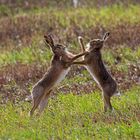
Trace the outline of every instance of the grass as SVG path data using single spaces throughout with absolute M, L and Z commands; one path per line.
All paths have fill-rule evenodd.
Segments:
M 98 25 L 103 28 L 107 28 L 109 30 L 113 30 L 111 29 L 117 26 L 124 25 L 126 25 L 123 27 L 130 25 L 139 25 L 140 19 L 139 14 L 140 16 L 140 6 L 138 5 L 130 5 L 127 7 L 119 5 L 115 5 L 108 7 L 104 7 L 100 9 L 96 8 L 81 8 L 75 9 L 69 8 L 60 10 L 56 9 L 41 8 L 37 10 L 31 10 L 27 12 L 23 12 L 16 14 L 16 13 L 12 15 L 7 17 L 1 16 L 0 23 L 1 27 L 1 32 L 4 35 L 0 37 L 7 42 L 11 39 L 16 42 L 20 40 L 21 41 L 28 39 L 27 37 L 35 36 L 44 34 L 44 32 L 53 32 L 54 27 L 56 30 L 55 34 L 58 34 L 58 32 L 61 32 L 62 34 L 61 38 L 68 36 L 70 37 L 74 34 L 78 34 L 77 33 L 78 30 L 86 32 L 86 30 L 88 30 L 94 28 Z
M 121 139 L 125 140 L 140 139 L 140 99 L 139 74 L 140 50 L 139 45 L 140 9 L 140 5 L 130 5 L 126 6 L 122 5 L 115 5 L 97 8 L 88 8 L 84 7 L 75 9 L 70 7 L 61 9 L 44 7 L 42 8 L 29 8 L 27 11 L 23 8 L 18 8 L 14 10 L 5 5 L 0 5 L 0 27 L 1 31 L 0 36 L 0 70 L 0 96 L 1 100 L 0 107 L 0 140 L 15 139 L 39 139 L 44 140 L 48 139 L 52 140 L 61 139 L 82 140 L 103 139 L 112 140 Z M 24 101 L 25 97 L 30 91 L 33 85 L 46 71 L 52 55 L 49 49 L 46 49 L 42 40 L 44 32 L 51 32 L 54 36 L 55 40 L 68 45 L 71 44 L 71 50 L 75 53 L 80 50 L 77 40 L 77 35 L 82 35 L 87 42 L 89 38 L 99 37 L 104 31 L 110 31 L 111 35 L 102 51 L 104 63 L 110 68 L 108 68 L 112 73 L 113 77 L 117 80 L 118 84 L 124 92 L 120 98 L 116 97 L 112 97 L 112 104 L 116 111 L 103 113 L 103 102 L 101 98 L 101 94 L 97 88 L 97 86 L 89 74 L 86 69 L 72 67 L 68 77 L 60 84 L 60 88 L 54 91 L 58 96 L 53 96 L 50 100 L 49 105 L 42 116 L 38 117 L 29 118 L 28 113 L 32 104 Z
M 46 47 L 40 47 L 35 44 L 33 44 L 28 47 L 25 47 L 19 50 L 3 51 L 3 52 L 0 56 L 0 67 L 6 66 L 6 65 L 10 64 L 14 64 L 20 62 L 18 63 L 27 64 L 31 64 L 36 62 L 44 64 L 48 61 L 49 61 L 52 55 L 51 54 L 50 50 L 45 48 Z M 121 58 L 121 63 L 117 65 L 119 66 L 123 65 L 124 67 L 129 64 L 136 63 L 140 58 L 140 50 L 138 46 L 136 50 L 132 50 L 132 48 L 127 47 L 129 46 L 123 45 L 124 46 L 120 45 L 122 46 L 117 46 L 117 48 L 116 52 L 112 52 L 114 51 L 110 49 L 109 50 L 105 48 L 101 51 L 103 51 L 103 58 L 105 62 L 112 66 L 115 64 L 115 57 L 118 56 Z M 76 48 L 77 51 L 77 48 L 74 44 L 72 48 L 73 51 Z M 45 46 L 43 45 L 45 44 L 41 43 L 42 46 Z M 123 72 L 123 69 L 122 70 Z
M 102 106 L 103 106 L 101 98 L 99 93 L 97 92 L 80 96 L 76 96 L 71 93 L 67 95 L 59 94 L 57 97 L 50 99 L 49 106 L 46 110 L 44 114 L 38 118 L 39 117 L 28 118 L 28 112 L 30 107 L 29 103 L 22 102 L 16 105 L 10 103 L 6 105 L 0 107 L 0 114 L 1 114 L 0 118 L 1 122 L 0 133 L 0 138 L 3 139 L 47 139 L 84 139 L 115 139 L 140 139 L 140 133 L 139 131 L 140 127 L 139 116 L 140 98 L 139 94 L 140 88 L 138 87 L 133 87 L 133 88 L 121 96 L 121 98 L 114 97 L 112 101 L 115 111 L 111 112 L 103 113 Z
M 79 18 L 80 20 L 80 25 L 83 27 L 89 27 L 95 25 L 100 22 L 100 24 L 107 25 L 115 25 L 118 23 L 123 22 L 138 23 L 140 20 L 139 16 L 138 16 L 140 13 L 139 11 L 140 7 L 139 5 L 131 5 L 128 7 L 114 5 L 110 7 L 104 7 L 100 9 L 94 8 L 82 8 L 74 9 L 74 10 L 70 8 L 66 9 L 61 10 L 63 11 L 59 11 L 56 9 L 51 10 L 53 9 L 48 10 L 48 8 L 38 9 L 36 13 L 36 15 L 44 15 L 48 16 L 45 18 L 50 18 L 49 15 L 51 14 L 53 18 L 57 18 L 56 19 L 60 24 L 63 28 L 70 26 L 72 20 L 73 23 L 79 23 Z M 34 10 L 27 13 L 30 16 L 34 14 Z M 22 13 L 18 15 L 18 16 L 22 15 Z M 114 19 L 115 20 L 110 20 L 110 19 Z
M 72 23 L 77 24 L 78 24 L 81 26 L 84 28 L 86 28 L 90 27 L 94 25 L 95 27 L 96 23 L 100 23 L 101 25 L 106 26 L 112 25 L 112 26 L 116 25 L 121 22 L 132 23 L 139 23 L 140 19 L 138 15 L 140 14 L 139 10 L 140 8 L 140 6 L 138 5 L 130 5 L 127 7 L 126 7 L 122 5 L 112 5 L 114 6 L 102 7 L 101 9 L 95 8 L 80 8 L 76 9 L 70 8 L 59 10 L 55 8 L 54 9 L 50 8 L 44 8 L 34 9 L 27 11 L 21 12 L 17 14 L 12 15 L 11 18 L 15 21 L 16 21 L 18 17 L 26 16 L 27 17 L 31 17 L 35 15 L 36 15 L 36 18 L 42 17 L 42 20 L 47 21 L 49 25 L 51 25 L 55 24 L 54 20 L 55 22 L 56 20 L 60 27 L 66 28 L 70 26 Z M 3 18 L 0 20 L 4 20 L 6 18 L 4 16 L 4 19 Z M 80 20 L 80 24 L 79 24 L 79 20 Z
M 131 5 L 131 4 L 127 7 L 123 5 L 115 5 L 115 4 L 113 5 L 104 7 L 100 8 L 101 9 L 95 7 L 93 8 L 88 8 L 86 7 L 74 9 L 75 8 L 65 8 L 61 10 L 60 10 L 56 8 L 51 8 L 46 7 L 42 8 L 37 8 L 24 11 L 23 12 L 21 8 L 21 13 L 20 10 L 18 14 L 16 11 L 13 15 L 10 16 L 18 17 L 23 15 L 27 15 L 30 16 L 34 14 L 39 15 L 43 15 L 45 14 L 49 16 L 51 14 L 52 15 L 56 16 L 56 18 L 63 22 L 64 21 L 68 24 L 69 22 L 70 21 L 68 20 L 73 18 L 76 22 L 77 20 L 77 18 L 83 18 L 87 17 L 87 21 L 91 21 L 89 23 L 93 22 L 92 18 L 93 19 L 96 19 L 93 21 L 98 21 L 103 18 L 104 18 L 103 20 L 107 21 L 108 23 L 110 18 L 115 17 L 116 21 L 130 20 L 129 18 L 131 18 L 131 22 L 132 21 L 138 20 L 139 22 L 139 15 L 138 17 L 139 11 L 140 6 L 138 5 Z M 0 10 L 3 12 L 9 12 L 8 7 L 5 6 L 5 5 L 1 5 L 3 6 L 0 6 Z M 77 16 L 78 14 L 79 16 L 79 17 Z M 66 17 L 67 14 L 67 19 Z M 51 17 L 47 17 L 49 18 Z M 67 20 L 68 22 L 66 22 Z
M 48 31 L 50 28 L 55 29 L 56 32 L 52 33 L 56 35 L 60 32 L 62 33 L 58 40 L 61 40 L 61 42 L 67 42 L 71 44 L 73 50 L 80 50 L 75 46 L 78 46 L 77 39 L 78 34 L 84 34 L 85 33 L 84 37 L 91 37 L 93 32 L 95 32 L 91 30 L 97 25 L 101 26 L 100 25 L 104 28 L 109 28 L 106 30 L 111 30 L 111 33 L 113 33 L 114 28 L 117 24 L 126 23 L 131 25 L 139 23 L 140 19 L 138 15 L 140 14 L 139 11 L 140 5 L 131 5 L 127 7 L 115 5 L 111 7 L 104 7 L 100 9 L 94 8 L 88 8 L 90 9 L 83 8 L 79 8 L 74 10 L 70 8 L 61 10 L 55 9 L 49 9 L 45 8 L 34 10 L 30 10 L 27 12 L 20 13 L 11 15 L 7 18 L 3 17 L 0 20 L 1 25 L 5 25 L 2 29 L 2 36 L 3 38 L 0 45 L 2 52 L 0 56 L 0 67 L 6 66 L 10 64 L 11 65 L 19 63 L 24 64 L 40 63 L 44 65 L 49 62 L 46 61 L 50 60 L 51 55 L 50 51 L 47 50 L 39 46 L 44 46 L 44 44 L 39 42 L 42 40 L 44 32 Z M 122 59 L 121 63 L 117 67 L 118 71 L 128 72 L 129 67 L 127 65 L 128 63 L 139 60 L 139 44 L 137 50 L 133 51 L 133 48 L 127 48 L 130 46 L 126 45 L 126 49 L 121 49 L 121 44 L 117 45 L 119 54 Z M 105 52 L 104 58 L 107 63 L 112 66 L 115 64 L 117 53 L 112 53 L 111 49 L 107 49 L 102 52 Z M 131 28 L 134 33 L 127 31 L 123 36 L 131 34 L 134 35 L 134 40 L 139 40 L 135 37 L 135 33 L 133 30 L 138 30 L 132 27 Z M 30 43 L 24 45 L 23 40 L 31 40 Z M 121 37 L 115 40 L 119 41 L 117 42 L 121 41 Z M 112 35 L 112 38 L 115 39 L 116 37 Z M 123 44 L 126 40 L 122 40 Z M 95 36 L 96 32 L 92 35 Z M 10 22 L 6 21 L 10 19 Z M 80 33 L 74 33 L 78 31 Z M 118 30 L 115 31 L 118 33 Z
M 5 51 L 4 50 L 0 57 L 0 65 L 3 66 L 10 64 L 14 64 L 18 62 L 24 64 L 30 64 L 36 62 L 46 63 L 46 61 L 48 61 L 51 57 L 52 56 L 49 49 L 43 48 L 39 48 L 39 47 L 34 45 L 35 44 L 30 45 L 29 47 L 25 47 L 21 49 L 17 50 Z

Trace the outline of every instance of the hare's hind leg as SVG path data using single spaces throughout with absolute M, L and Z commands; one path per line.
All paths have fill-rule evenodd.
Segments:
M 50 94 L 52 90 L 49 91 L 49 92 L 45 94 L 45 95 L 42 99 L 39 105 L 39 114 L 41 114 L 46 106 L 47 106 L 49 97 L 50 97 Z
M 112 107 L 110 99 L 112 98 L 107 94 L 108 93 L 103 92 L 103 96 L 104 104 L 104 109 L 105 113 L 108 109 L 111 110 L 112 110 Z
M 42 97 L 41 96 L 37 97 L 37 98 L 33 100 L 33 106 L 30 112 L 30 116 L 31 116 L 35 113 L 34 112 L 38 106 L 40 102 Z
M 38 106 L 40 102 L 44 95 L 44 91 L 43 87 L 36 86 L 36 88 L 35 86 L 32 92 L 33 104 L 33 106 L 30 112 L 30 115 L 31 117 Z

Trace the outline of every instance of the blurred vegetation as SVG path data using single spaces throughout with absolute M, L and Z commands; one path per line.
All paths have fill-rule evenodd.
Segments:
M 22 140 L 33 139 L 43 140 L 50 139 L 74 139 L 72 140 L 78 139 L 82 140 L 89 139 L 89 140 L 96 139 L 103 139 L 101 140 L 108 139 L 140 139 L 139 110 L 140 106 L 138 103 L 140 100 L 139 93 L 140 87 L 133 87 L 130 91 L 125 93 L 121 99 L 117 98 L 113 98 L 113 105 L 116 109 L 114 113 L 109 112 L 104 114 L 101 109 L 102 105 L 101 97 L 100 97 L 98 92 L 94 92 L 90 95 L 74 96 L 72 93 L 68 95 L 64 95 L 60 94 L 56 98 L 50 99 L 49 106 L 43 115 L 39 117 L 35 116 L 32 119 L 28 117 L 27 112 L 30 108 L 30 103 L 21 102 L 18 104 L 12 105 L 14 104 L 8 103 L 6 106 L 0 107 L 0 118 L 1 122 L 0 133 L 0 138 L 3 139 L 24 139 Z
M 18 13 L 22 11 L 26 11 L 36 9 L 40 9 L 44 7 L 51 8 L 63 9 L 67 8 L 74 7 L 73 2 L 73 0 L 41 0 L 42 1 L 36 0 L 11 0 L 1 0 L 0 3 L 0 15 L 4 15 L 7 16 L 13 14 Z M 134 5 L 139 4 L 140 4 L 139 0 L 101 0 L 103 1 L 97 0 L 78 0 L 78 4 L 77 7 L 89 7 L 87 8 L 94 7 L 99 8 L 109 6 L 111 6 L 115 4 L 118 5 L 123 5 L 127 7 L 128 6 L 132 4 Z
M 28 2 L 29 10 L 24 9 L 24 2 L 20 1 L 11 3 L 10 2 L 1 5 L 1 11 L 10 13 L 6 15 L 1 14 L 0 23 L 0 47 L 1 51 L 0 60 L 0 67 L 1 69 L 0 74 L 1 78 L 0 82 L 7 85 L 10 81 L 10 83 L 14 81 L 15 85 L 17 85 L 17 82 L 21 81 L 21 87 L 26 82 L 28 83 L 26 87 L 28 91 L 28 84 L 31 85 L 30 82 L 39 79 L 46 72 L 52 55 L 49 49 L 47 49 L 44 43 L 43 37 L 44 33 L 51 33 L 53 36 L 55 41 L 65 44 L 72 52 L 78 53 L 81 50 L 77 41 L 77 37 L 80 35 L 84 37 L 84 41 L 85 45 L 90 39 L 96 38 L 100 38 L 108 30 L 111 34 L 111 35 L 107 42 L 106 42 L 102 52 L 104 61 L 108 68 L 111 72 L 116 78 L 118 83 L 121 87 L 124 90 L 129 87 L 130 83 L 135 83 L 136 85 L 139 81 L 139 74 L 140 66 L 139 68 L 140 58 L 140 48 L 139 50 L 140 42 L 139 36 L 140 28 L 140 4 L 135 5 L 130 2 L 129 4 L 124 2 L 121 4 L 114 3 L 107 6 L 100 7 L 96 6 L 87 8 L 86 6 L 82 7 L 74 8 L 70 6 L 68 8 L 65 6 L 60 10 L 51 6 L 49 7 L 44 5 L 42 8 L 35 2 L 31 4 L 29 0 Z M 76 69 L 75 68 L 68 74 L 69 80 L 64 80 L 64 83 L 72 83 L 77 80 L 81 85 L 85 84 L 83 87 L 85 91 L 89 92 L 97 88 L 94 83 L 94 87 L 89 83 L 92 82 L 92 78 L 87 74 L 83 68 Z M 77 89 L 81 91 L 80 86 L 75 85 L 70 89 L 69 85 L 59 91 L 64 90 L 68 93 L 71 90 L 79 94 Z M 84 83 L 80 83 L 82 75 L 82 78 L 87 77 L 90 82 L 87 83 L 89 88 L 85 88 L 87 84 L 86 85 L 87 79 L 83 80 Z M 15 7 L 20 9 L 17 13 L 11 8 Z M 39 8 L 32 8 L 32 4 L 37 5 Z M 74 75 L 78 74 L 75 78 L 71 75 L 75 74 Z M 3 87 L 4 92 L 7 90 Z M 13 13 L 10 12 L 11 9 Z M 70 80 L 71 76 L 73 78 Z M 12 88 L 8 90 L 11 91 Z M 17 96 L 12 96 L 15 98 Z
M 13 16 L 9 16 L 8 18 L 2 17 L 0 20 L 0 30 L 1 28 L 0 37 L 0 47 L 4 46 L 4 48 L 7 46 L 25 46 L 30 44 L 34 40 L 40 40 L 44 33 L 48 32 L 54 34 L 57 41 L 61 41 L 63 43 L 67 43 L 76 44 L 77 40 L 77 36 L 81 35 L 86 38 L 90 38 L 101 37 L 105 31 L 110 31 L 112 36 L 108 43 L 111 45 L 122 44 L 126 44 L 130 46 L 138 46 L 140 42 L 138 36 L 140 29 L 140 23 L 139 25 L 140 19 L 140 5 L 133 6 L 135 5 L 130 5 L 126 8 L 123 6 L 112 5 L 114 6 L 101 8 L 100 10 L 96 8 L 80 8 L 76 9 L 70 8 L 61 10 L 42 8 L 44 9 L 33 10 L 19 13 Z M 60 33 L 62 35 L 56 35 Z
M 140 118 L 140 100 L 139 96 L 140 92 L 140 40 L 139 36 L 140 32 L 140 4 L 139 0 L 78 0 L 80 1 L 77 8 L 73 8 L 72 0 L 24 0 L 0 0 L 0 115 L 1 124 L 0 131 L 0 139 L 75 139 L 130 139 L 140 139 L 140 124 L 139 126 Z M 104 113 L 102 109 L 103 103 L 101 99 L 101 92 L 86 69 L 80 66 L 72 66 L 71 70 L 65 79 L 53 92 L 48 107 L 43 115 L 39 118 L 35 117 L 31 119 L 27 115 L 32 103 L 25 102 L 26 96 L 30 94 L 33 85 L 39 80 L 49 67 L 52 54 L 45 44 L 43 36 L 46 33 L 51 33 L 55 41 L 66 45 L 71 52 L 78 53 L 80 52 L 80 47 L 76 38 L 80 35 L 84 37 L 84 44 L 88 43 L 89 40 L 95 38 L 100 38 L 107 30 L 111 33 L 110 37 L 106 42 L 102 50 L 103 60 L 108 70 L 116 80 L 123 96 L 119 97 L 113 97 L 112 101 L 115 111 Z

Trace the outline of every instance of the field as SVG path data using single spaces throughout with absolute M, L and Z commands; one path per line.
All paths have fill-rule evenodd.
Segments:
M 119 4 L 112 1 L 111 6 L 109 0 L 103 6 L 102 4 L 98 5 L 95 0 L 95 5 L 88 6 L 89 3 L 84 6 L 84 0 L 78 8 L 73 8 L 69 2 L 63 5 L 61 2 L 58 3 L 59 7 L 54 3 L 49 2 L 48 4 L 43 0 L 41 4 L 38 0 L 34 3 L 30 0 L 29 3 L 22 3 L 22 1 L 14 1 L 14 3 L 4 3 L 0 5 L 0 140 L 5 140 L 26 139 L 32 140 L 36 139 L 43 140 L 60 140 L 64 139 L 77 140 L 107 139 L 112 140 L 123 139 L 136 140 L 140 139 L 140 15 L 140 3 L 136 0 L 134 4 L 129 1 L 125 1 Z M 95 82 L 84 67 L 78 66 L 72 66 L 70 71 L 63 82 L 54 90 L 50 99 L 49 104 L 45 111 L 40 117 L 36 116 L 32 118 L 28 117 L 28 113 L 31 108 L 31 103 L 24 100 L 30 94 L 32 87 L 43 75 L 49 67 L 52 54 L 48 47 L 45 45 L 43 35 L 46 33 L 51 33 L 56 41 L 66 45 L 71 52 L 78 53 L 80 52 L 80 47 L 76 38 L 80 35 L 85 38 L 85 43 L 94 38 L 100 38 L 107 30 L 111 33 L 110 37 L 106 42 L 102 50 L 103 60 L 108 70 L 117 82 L 121 93 L 121 97 L 113 97 L 111 101 L 114 108 L 114 112 L 108 112 L 104 113 L 101 91 Z

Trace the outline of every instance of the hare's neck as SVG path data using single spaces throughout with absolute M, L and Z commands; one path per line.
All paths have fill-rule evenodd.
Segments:
M 52 59 L 52 64 L 53 64 L 58 61 L 60 60 L 60 56 L 59 56 L 55 54 Z
M 102 60 L 102 58 L 101 51 L 97 49 L 90 52 L 93 54 L 94 54 L 95 57 L 101 60 Z

